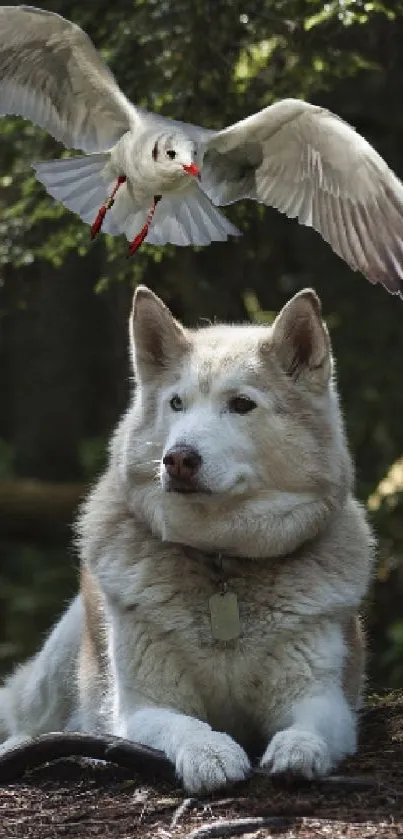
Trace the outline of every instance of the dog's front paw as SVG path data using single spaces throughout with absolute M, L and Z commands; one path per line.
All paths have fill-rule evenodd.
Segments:
M 229 783 L 243 780 L 248 776 L 250 769 L 250 762 L 244 750 L 226 734 L 217 732 L 210 732 L 205 734 L 191 737 L 188 742 L 181 747 L 176 758 L 176 770 L 181 779 L 186 790 L 193 793 L 210 792 Z
M 268 768 L 272 774 L 288 773 L 302 776 L 309 779 L 327 774 L 331 768 L 331 759 L 328 746 L 323 738 L 307 729 L 289 728 L 275 734 L 261 760 L 261 765 Z

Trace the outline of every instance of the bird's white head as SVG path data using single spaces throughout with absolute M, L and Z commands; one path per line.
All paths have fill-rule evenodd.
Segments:
M 190 176 L 199 177 L 200 173 L 198 161 L 198 151 L 196 145 L 185 133 L 179 132 L 161 134 L 155 142 L 152 151 L 152 157 L 156 166 L 163 173 L 177 175 L 180 171 Z

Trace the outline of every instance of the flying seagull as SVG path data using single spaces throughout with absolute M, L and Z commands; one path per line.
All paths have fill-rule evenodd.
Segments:
M 78 26 L 56 14 L 28 6 L 4 6 L 0 8 L 0 114 L 18 114 L 39 125 L 68 148 L 82 150 L 86 155 L 34 163 L 35 173 L 51 195 L 90 224 L 92 238 L 102 229 L 111 235 L 126 234 L 133 254 L 145 238 L 152 244 L 205 245 L 240 233 L 217 208 L 246 198 L 272 206 L 304 225 L 313 227 L 353 269 L 361 271 L 371 283 L 382 283 L 389 292 L 403 296 L 403 186 L 378 153 L 347 123 L 324 108 L 296 99 L 284 99 L 218 132 L 144 111 L 127 99 L 86 33 Z

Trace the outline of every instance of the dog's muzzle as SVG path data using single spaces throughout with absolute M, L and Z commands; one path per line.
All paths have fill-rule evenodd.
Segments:
M 173 491 L 183 493 L 201 492 L 202 488 L 199 482 L 199 474 L 202 463 L 202 458 L 195 448 L 185 445 L 176 445 L 167 451 L 163 457 L 162 461 L 163 465 L 162 481 L 163 487 L 166 491 Z

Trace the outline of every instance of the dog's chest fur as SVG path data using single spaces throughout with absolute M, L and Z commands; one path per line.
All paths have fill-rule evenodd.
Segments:
M 107 624 L 113 625 L 114 647 L 110 653 L 120 672 L 119 681 L 127 684 L 128 694 L 138 693 L 146 699 L 151 695 L 166 705 L 174 689 L 176 705 L 181 702 L 183 712 L 195 715 L 220 729 L 236 733 L 238 738 L 250 747 L 269 734 L 263 723 L 269 716 L 275 729 L 277 708 L 284 712 L 284 696 L 290 704 L 308 677 L 316 678 L 337 663 L 341 669 L 346 649 L 340 625 L 349 619 L 352 576 L 357 576 L 357 568 L 335 578 L 333 565 L 340 546 L 329 537 L 329 557 L 326 561 L 326 544 L 316 551 L 301 550 L 290 557 L 270 560 L 212 556 L 139 539 L 125 527 L 125 538 L 118 537 L 119 549 L 95 564 L 97 576 L 106 595 L 105 614 Z M 230 641 L 218 641 L 213 636 L 209 603 L 212 594 L 220 594 L 224 582 L 228 591 L 236 595 L 240 621 L 240 636 Z M 138 553 L 124 551 L 137 542 Z M 347 532 L 349 516 L 346 510 L 345 519 Z M 349 550 L 344 544 L 344 560 Z

